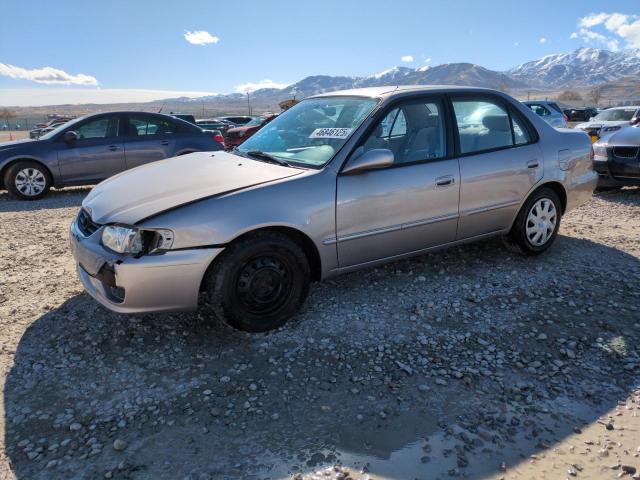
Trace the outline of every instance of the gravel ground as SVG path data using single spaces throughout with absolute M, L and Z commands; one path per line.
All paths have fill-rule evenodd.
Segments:
M 252 335 L 236 332 L 199 314 L 122 316 L 108 312 L 82 292 L 68 248 L 67 229 L 88 189 L 66 189 L 37 202 L 13 202 L 0 192 L 0 365 L 2 396 L 0 411 L 0 478 L 105 478 L 132 479 L 395 478 L 639 478 L 640 461 L 640 188 L 601 195 L 564 217 L 560 236 L 551 250 L 537 259 L 515 256 L 493 240 L 358 272 L 313 286 L 308 303 L 296 321 L 271 334 Z

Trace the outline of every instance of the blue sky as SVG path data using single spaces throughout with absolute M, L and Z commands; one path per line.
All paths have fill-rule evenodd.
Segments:
M 3 0 L 0 15 L 0 104 L 49 103 L 52 97 L 73 103 L 97 96 L 112 98 L 124 95 L 161 98 L 167 90 L 190 94 L 225 93 L 261 85 L 284 85 L 314 74 L 370 75 L 398 64 L 413 67 L 463 61 L 499 70 L 552 53 L 564 52 L 583 46 L 621 49 L 640 45 L 640 0 L 539 0 L 535 2 L 515 0 L 398 0 L 388 1 L 330 0 L 311 2 L 284 0 L 206 1 L 145 0 L 77 1 Z

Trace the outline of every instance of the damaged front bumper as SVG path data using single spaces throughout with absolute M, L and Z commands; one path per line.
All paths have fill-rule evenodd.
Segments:
M 77 273 L 87 292 L 102 305 L 115 312 L 124 313 L 160 312 L 193 310 L 197 308 L 200 289 L 205 272 L 213 260 L 224 249 L 220 248 L 202 248 L 168 251 L 158 254 L 145 255 L 138 258 L 128 255 L 121 255 L 110 251 L 101 245 L 102 228 L 85 237 L 80 231 L 74 221 L 70 228 L 70 240 L 72 253 L 76 262 Z

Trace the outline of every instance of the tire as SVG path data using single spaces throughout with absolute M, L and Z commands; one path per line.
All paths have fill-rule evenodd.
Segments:
M 308 260 L 301 246 L 286 235 L 275 232 L 258 232 L 230 245 L 210 267 L 205 279 L 209 305 L 216 317 L 237 329 L 250 332 L 263 332 L 280 327 L 298 311 L 308 295 L 310 279 L 310 269 Z
M 543 187 L 532 194 L 527 200 L 518 214 L 510 232 L 504 240 L 507 247 L 525 255 L 538 255 L 547 250 L 555 241 L 560 225 L 562 208 L 560 200 L 555 191 L 550 188 Z M 535 222 L 536 216 L 540 219 L 538 223 Z
M 37 162 L 25 160 L 26 161 L 19 161 L 11 165 L 6 172 L 4 179 L 4 186 L 13 197 L 23 200 L 36 200 L 42 198 L 48 193 L 52 182 L 50 173 L 43 165 Z

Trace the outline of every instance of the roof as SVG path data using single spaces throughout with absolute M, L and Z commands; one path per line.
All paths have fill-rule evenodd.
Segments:
M 361 88 L 327 92 L 309 97 L 312 98 L 338 96 L 355 96 L 376 98 L 404 93 L 421 92 L 458 91 L 496 91 L 491 89 L 485 88 L 465 86 L 447 85 L 400 85 L 398 86 L 388 86 Z

